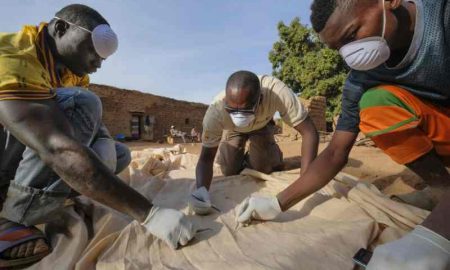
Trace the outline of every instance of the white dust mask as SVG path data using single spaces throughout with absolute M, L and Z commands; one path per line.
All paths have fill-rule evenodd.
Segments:
M 255 115 L 253 114 L 238 112 L 234 112 L 229 114 L 231 118 L 232 121 L 236 127 L 248 127 L 255 119 Z
M 381 1 L 383 5 L 383 28 L 381 37 L 376 36 L 374 37 L 370 37 L 354 41 L 343 46 L 339 51 L 340 55 L 341 55 L 349 67 L 355 70 L 365 71 L 373 69 L 379 66 L 384 63 L 389 59 L 390 55 L 390 49 L 384 37 L 385 33 L 386 21 L 386 11 L 384 5 L 384 1 Z
M 105 59 L 111 55 L 117 50 L 118 46 L 118 40 L 117 36 L 110 26 L 106 24 L 100 24 L 95 27 L 92 32 L 92 39 L 94 47 L 96 51 L 99 56 Z
M 91 32 L 90 30 L 73 23 L 67 21 L 58 17 L 54 17 L 57 19 L 62 20 L 69 24 L 85 31 L 91 33 L 91 36 L 94 48 L 97 54 L 101 57 L 105 59 L 113 54 L 117 50 L 118 46 L 118 39 L 116 34 L 108 24 L 98 24 Z

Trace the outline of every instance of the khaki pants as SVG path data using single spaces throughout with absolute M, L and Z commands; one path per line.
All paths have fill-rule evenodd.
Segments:
M 241 133 L 233 131 L 224 131 L 223 137 L 219 147 L 219 153 L 216 162 L 220 164 L 222 172 L 225 176 L 236 175 L 246 167 L 265 173 L 270 173 L 274 171 L 281 170 L 283 166 L 283 160 L 282 153 L 275 141 L 274 136 L 275 127 L 270 123 L 263 128 L 249 133 Z M 247 140 L 251 142 L 247 153 L 245 153 L 245 148 Z

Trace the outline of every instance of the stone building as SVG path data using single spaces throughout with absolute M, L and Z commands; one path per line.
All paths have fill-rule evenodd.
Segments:
M 153 141 L 162 141 L 169 132 L 170 126 L 174 125 L 176 129 L 190 134 L 191 129 L 195 127 L 197 131 L 201 131 L 203 118 L 208 106 L 204 104 L 182 101 L 132 90 L 122 89 L 104 85 L 91 84 L 90 89 L 98 95 L 102 101 L 103 107 L 103 120 L 113 137 L 123 136 L 129 139 L 137 139 Z

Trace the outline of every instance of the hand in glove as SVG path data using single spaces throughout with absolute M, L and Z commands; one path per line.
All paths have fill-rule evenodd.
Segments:
M 212 209 L 212 205 L 211 203 L 209 194 L 206 188 L 204 186 L 195 190 L 190 196 L 188 204 L 189 204 L 189 209 L 198 215 L 206 215 L 210 213 Z
M 369 270 L 383 270 L 387 269 L 394 270 L 406 269 L 411 270 L 446 270 L 450 269 L 450 241 L 438 234 L 424 227 L 419 225 L 410 233 L 400 239 L 377 247 L 366 269 Z
M 168 244 L 171 248 L 176 249 L 179 243 L 182 246 L 186 245 L 195 235 L 196 231 L 193 226 L 193 225 L 186 217 L 183 213 L 177 210 L 157 207 L 158 206 L 153 206 L 149 214 L 146 219 L 142 224 L 147 230 L 150 233 Z
M 242 223 L 246 224 L 250 223 L 252 219 L 263 220 L 271 220 L 275 218 L 279 214 L 282 212 L 277 198 L 275 197 L 249 196 L 238 207 L 236 220 L 238 223 Z

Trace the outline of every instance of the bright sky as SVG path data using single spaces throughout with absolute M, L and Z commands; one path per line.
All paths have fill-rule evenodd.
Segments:
M 141 91 L 183 100 L 209 103 L 216 94 L 223 89 L 227 78 L 232 72 L 243 69 L 249 70 L 259 74 L 271 74 L 272 68 L 267 56 L 274 42 L 278 39 L 276 26 L 279 21 L 289 23 L 296 16 L 300 17 L 302 22 L 309 22 L 309 6 L 313 0 L 135 0 L 79 0 L 78 2 L 92 7 L 101 13 L 108 21 L 119 37 L 119 50 L 103 63 L 102 69 L 90 77 L 92 82 Z M 64 0 L 0 0 L 0 4 L 3 14 L 0 18 L 0 32 L 16 32 L 25 24 L 34 24 L 51 19 L 56 11 L 64 6 L 75 2 Z

